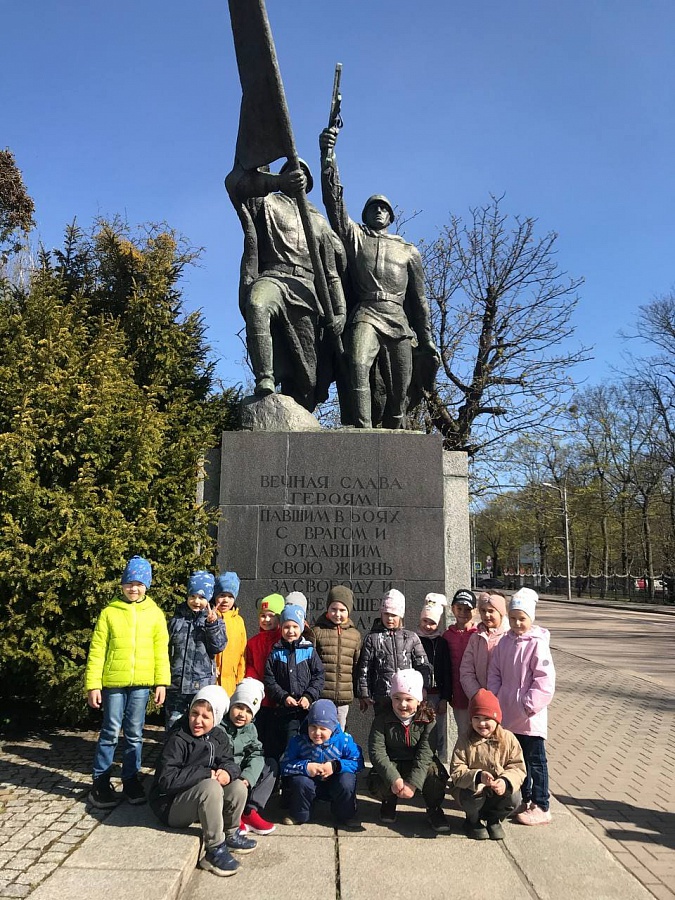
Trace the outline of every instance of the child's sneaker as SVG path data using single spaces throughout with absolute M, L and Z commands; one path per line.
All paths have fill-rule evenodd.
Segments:
M 248 838 L 239 831 L 236 831 L 226 837 L 225 843 L 228 849 L 232 851 L 244 854 L 249 853 L 256 849 L 257 843 L 254 839 Z
M 448 833 L 451 831 L 451 827 L 443 810 L 439 807 L 427 809 L 427 819 L 433 830 L 439 833 Z
M 510 818 L 515 819 L 516 817 L 530 809 L 533 805 L 532 801 L 527 800 L 523 800 L 509 815 Z
M 389 824 L 396 822 L 396 806 L 397 802 L 395 797 L 393 796 L 383 801 L 382 800 L 379 817 L 381 822 Z
M 497 821 L 498 822 L 487 822 L 487 829 L 489 837 L 492 840 L 499 841 L 504 840 L 505 836 L 504 830 L 501 822 Z
M 536 805 L 532 805 L 529 809 L 519 814 L 515 819 L 517 823 L 530 826 L 542 825 L 546 825 L 550 823 L 552 819 L 550 811 L 545 811 Z
M 146 797 L 145 792 L 141 783 L 137 776 L 135 776 L 122 782 L 124 796 L 129 803 L 133 805 L 138 805 L 146 803 Z
M 109 774 L 106 773 L 94 779 L 93 786 L 88 796 L 88 800 L 94 807 L 102 809 L 111 808 L 117 806 L 120 801 L 120 796 L 113 787 L 111 783 Z
M 468 837 L 475 840 L 485 840 L 489 839 L 489 834 L 487 829 L 481 821 L 476 820 L 476 821 L 467 819 L 464 825 L 464 830 L 467 836 Z
M 253 808 L 248 814 L 244 813 L 241 818 L 241 826 L 240 831 L 244 834 L 251 832 L 260 835 L 267 835 L 275 831 L 276 825 L 266 820 Z
M 230 853 L 224 842 L 206 853 L 199 863 L 199 867 L 215 875 L 225 877 L 230 876 L 235 874 L 240 864 Z

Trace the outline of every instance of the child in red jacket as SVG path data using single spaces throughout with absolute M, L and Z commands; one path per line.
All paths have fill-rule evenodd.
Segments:
M 437 671 L 436 676 L 441 698 L 446 700 L 451 704 L 459 738 L 469 731 L 470 722 L 468 709 L 469 701 L 461 685 L 460 676 L 460 668 L 463 656 L 471 637 L 477 630 L 472 620 L 476 602 L 474 594 L 469 589 L 459 589 L 452 599 L 451 609 L 456 621 L 445 632 L 443 636 L 449 651 L 448 657 L 443 670 Z
M 280 624 L 280 615 L 286 605 L 283 596 L 279 594 L 271 594 L 258 601 L 259 633 L 248 640 L 245 651 L 246 678 L 254 678 L 264 683 L 266 662 L 272 648 L 281 637 Z M 256 727 L 259 739 L 263 746 L 265 757 L 271 757 L 276 745 L 274 730 L 273 704 L 265 695 L 256 719 Z

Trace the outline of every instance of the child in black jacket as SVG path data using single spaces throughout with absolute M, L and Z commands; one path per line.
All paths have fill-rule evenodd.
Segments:
M 302 637 L 306 614 L 300 605 L 288 604 L 281 613 L 281 640 L 274 645 L 267 659 L 264 680 L 267 698 L 275 704 L 275 717 L 279 726 L 275 730 L 278 740 L 277 745 L 269 753 L 278 761 L 285 750 L 289 740 L 297 734 L 311 704 L 320 698 L 325 679 L 323 664 L 312 643 Z
M 231 741 L 223 729 L 218 727 L 229 706 L 229 699 L 224 689 L 216 685 L 210 685 L 197 692 L 186 715 L 177 721 L 169 734 L 158 765 L 149 798 L 152 809 L 161 821 L 171 827 L 184 828 L 199 820 L 202 826 L 206 854 L 199 863 L 199 867 L 220 876 L 234 875 L 240 863 L 229 852 L 248 853 L 255 849 L 257 842 L 239 833 L 240 821 L 248 795 L 247 788 L 239 778 L 241 769 L 234 761 Z

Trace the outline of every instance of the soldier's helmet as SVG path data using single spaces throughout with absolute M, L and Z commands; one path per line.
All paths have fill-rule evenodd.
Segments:
M 387 197 L 383 195 L 372 195 L 367 200 L 364 205 L 362 213 L 362 221 L 365 221 L 365 216 L 368 206 L 373 203 L 378 202 L 386 206 L 390 215 L 390 222 L 393 223 L 395 218 L 393 207 Z
M 298 158 L 299 167 L 304 170 L 307 180 L 306 194 L 312 191 L 314 183 L 313 177 L 308 163 L 301 158 Z M 280 169 L 280 174 L 288 170 L 292 167 L 291 161 L 287 160 Z

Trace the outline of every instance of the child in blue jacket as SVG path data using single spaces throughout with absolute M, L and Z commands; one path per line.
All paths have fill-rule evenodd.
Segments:
M 227 638 L 224 622 L 209 605 L 215 587 L 215 578 L 210 572 L 199 571 L 192 574 L 188 580 L 186 602 L 179 604 L 169 624 L 169 650 L 171 669 L 171 684 L 166 693 L 165 710 L 167 732 L 182 715 L 187 712 L 196 693 L 202 688 L 216 683 L 215 656 L 226 648 Z
M 325 676 L 323 664 L 314 647 L 302 634 L 305 624 L 305 611 L 301 606 L 289 604 L 284 607 L 280 615 L 281 627 L 281 640 L 275 643 L 266 661 L 264 682 L 267 698 L 274 704 L 275 736 L 272 748 L 265 752 L 278 761 L 292 738 L 297 734 L 311 704 L 320 697 L 324 687 Z
M 338 827 L 350 830 L 361 829 L 354 820 L 356 813 L 356 775 L 364 766 L 362 751 L 350 735 L 344 732 L 339 723 L 335 704 L 326 698 L 313 703 L 299 734 L 292 738 L 281 761 L 281 769 L 289 802 L 290 814 L 282 820 L 284 824 L 305 824 L 309 819 L 314 799 L 330 800 L 332 813 Z

